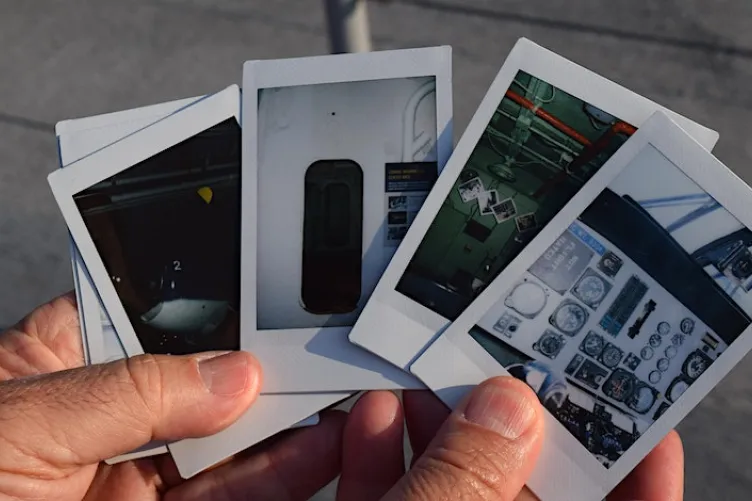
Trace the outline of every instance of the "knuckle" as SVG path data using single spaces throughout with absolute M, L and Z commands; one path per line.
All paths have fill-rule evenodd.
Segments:
M 418 481 L 412 488 L 422 491 L 436 492 L 436 479 L 441 479 L 446 485 L 440 488 L 460 499 L 496 500 L 505 494 L 508 483 L 509 472 L 503 466 L 509 463 L 509 455 L 504 446 L 496 447 L 493 440 L 481 439 L 470 439 L 466 434 L 449 439 L 445 446 L 430 449 L 415 463 L 414 472 Z M 424 496 L 417 499 L 432 499 Z
M 133 411 L 144 426 L 150 426 L 163 412 L 163 404 L 164 376 L 163 369 L 157 358 L 152 355 L 144 355 L 123 360 L 122 383 L 129 389 L 128 393 L 132 398 Z

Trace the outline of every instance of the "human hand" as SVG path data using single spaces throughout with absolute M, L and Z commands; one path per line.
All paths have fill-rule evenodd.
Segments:
M 141 499 L 189 500 L 198 499 L 307 499 L 338 475 L 344 413 L 324 413 L 320 425 L 290 432 L 239 455 L 227 463 L 184 483 L 169 455 L 110 466 L 98 463 L 104 459 L 123 454 L 154 440 L 168 441 L 213 434 L 231 424 L 250 406 L 258 394 L 261 382 L 261 369 L 248 353 L 210 354 L 182 357 L 140 357 L 105 365 L 84 368 L 77 309 L 71 293 L 37 309 L 15 327 L 0 335 L 0 451 L 0 498 L 73 500 L 106 498 L 110 501 Z
M 407 391 L 403 393 L 404 409 L 395 395 L 388 392 L 373 392 L 363 397 L 352 410 L 345 431 L 343 450 L 343 470 L 339 485 L 338 500 L 430 501 L 456 499 L 526 501 L 538 500 L 525 484 L 535 464 L 543 436 L 542 408 L 533 392 L 524 384 L 512 378 L 494 378 L 473 390 L 471 404 L 466 401 L 452 414 L 430 391 Z M 683 496 L 683 453 L 679 435 L 672 431 L 609 496 L 607 501 L 680 501 Z M 403 452 L 403 415 L 406 422 L 413 453 L 413 464 L 405 475 Z M 482 416 L 475 423 L 470 422 L 479 410 Z M 371 472 L 370 479 L 363 472 Z

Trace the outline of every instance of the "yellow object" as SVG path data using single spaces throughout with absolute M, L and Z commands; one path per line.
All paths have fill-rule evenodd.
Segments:
M 207 204 L 211 203 L 211 202 L 213 198 L 213 192 L 211 188 L 207 187 L 203 187 L 198 190 L 198 194 Z

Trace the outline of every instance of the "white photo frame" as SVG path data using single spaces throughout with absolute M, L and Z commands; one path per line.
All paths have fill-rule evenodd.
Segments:
M 178 113 L 166 116 L 144 130 L 131 134 L 104 149 L 99 150 L 66 167 L 50 174 L 49 181 L 54 195 L 78 249 L 89 271 L 91 277 L 128 356 L 143 354 L 144 350 L 114 285 L 117 277 L 110 277 L 108 272 L 74 199 L 76 195 L 96 184 L 104 181 L 214 126 L 232 119 L 239 125 L 239 102 L 240 92 L 238 86 L 232 86 L 216 94 L 202 99 Z
M 254 405 L 251 415 L 253 431 L 249 432 L 237 423 L 218 438 L 211 437 L 189 441 L 190 445 L 178 442 L 170 445 L 180 451 L 184 448 L 201 452 L 198 457 L 178 455 L 174 458 L 181 473 L 187 476 L 193 475 L 221 460 L 289 426 L 290 429 L 316 425 L 319 421 L 319 415 L 315 412 L 326 406 L 322 402 L 335 401 L 347 397 L 340 394 L 325 394 L 321 395 L 291 395 L 284 399 L 261 396 Z M 56 131 L 61 167 L 66 167 L 204 98 L 205 96 L 184 99 L 135 109 L 76 119 L 62 121 L 57 124 Z M 92 282 L 85 264 L 71 239 L 75 277 L 82 332 L 86 337 L 87 363 L 95 364 L 108 362 L 127 357 L 126 353 Z M 107 464 L 115 464 L 125 461 L 167 453 L 167 447 L 162 444 L 148 444 L 138 450 L 107 460 Z M 224 442 L 227 437 L 233 438 Z
M 571 104 L 563 110 L 580 116 L 582 127 L 590 129 L 591 139 L 584 138 L 592 148 L 591 153 L 599 151 L 598 142 L 607 137 L 609 125 L 598 125 L 597 120 L 613 120 L 613 134 L 622 138 L 621 130 L 632 131 L 643 124 L 656 110 L 663 110 L 671 116 L 706 148 L 712 149 L 718 139 L 718 134 L 665 108 L 522 37 L 510 53 L 457 146 L 450 160 L 349 335 L 350 341 L 405 370 L 494 277 L 504 266 L 504 262 L 484 261 L 485 256 L 498 256 L 507 244 L 512 249 L 505 259 L 520 251 L 515 239 L 524 245 L 536 232 L 530 231 L 503 238 L 504 247 L 486 248 L 484 241 L 501 242 L 488 236 L 494 230 L 485 223 L 468 221 L 464 230 L 459 222 L 447 229 L 450 234 L 463 235 L 448 243 L 434 222 L 445 204 L 459 203 L 451 199 L 458 183 L 469 180 L 480 171 L 491 177 L 491 166 L 499 189 L 514 192 L 513 172 L 503 161 L 511 149 L 501 156 L 488 136 L 491 129 L 499 135 L 492 122 L 512 118 L 526 133 L 545 141 L 534 129 L 554 131 L 546 136 L 560 143 L 559 160 L 576 162 L 570 151 L 575 139 L 582 141 L 582 133 L 559 120 L 541 120 L 538 125 L 528 112 L 535 114 L 558 95 Z M 442 257 L 431 251 L 440 244 L 444 245 L 446 256 L 470 254 L 468 270 L 456 263 L 450 268 Z M 486 166 L 471 164 L 476 148 L 482 155 L 481 147 L 493 157 L 478 157 L 490 163 Z M 547 157 L 542 160 L 533 152 L 521 166 L 537 162 L 556 169 Z M 517 215 L 527 215 L 536 205 L 529 201 L 519 208 Z M 422 267 L 416 258 L 425 239 L 426 246 L 422 255 L 428 257 Z M 585 157 L 585 148 L 581 146 L 584 166 L 599 158 Z M 517 218 L 513 217 L 504 222 L 513 233 Z M 455 209 L 454 219 L 466 220 L 466 213 Z M 428 232 L 433 228 L 436 232 L 435 242 L 428 242 Z M 527 93 L 530 100 L 518 95 L 506 97 L 509 92 Z M 536 220 L 538 230 L 546 225 L 539 216 Z M 548 213 L 553 215 L 559 207 L 551 206 Z M 433 270 L 430 276 L 420 270 Z M 408 268 L 414 260 L 413 273 Z M 514 110 L 520 110 L 521 115 L 514 115 Z M 531 197 L 519 196 L 524 201 Z M 529 88 L 535 82 L 535 91 Z
M 82 158 L 123 138 L 180 109 L 197 100 L 189 98 L 159 105 L 96 116 L 62 121 L 55 125 L 61 169 L 71 165 Z M 101 303 L 85 264 L 71 236 L 71 250 L 74 267 L 74 282 L 76 290 L 86 364 L 99 364 L 126 357 L 126 355 Z M 163 443 L 150 443 L 130 453 L 106 460 L 110 464 L 167 453 L 167 446 Z
M 198 100 L 200 98 L 188 98 L 181 100 L 129 110 L 61 121 L 56 124 L 55 131 L 58 142 L 59 165 L 63 168 L 100 149 L 105 147 Z M 112 357 L 106 353 L 105 346 L 112 346 L 113 342 L 103 343 L 101 319 L 107 316 L 100 302 L 85 265 L 71 236 L 71 255 L 74 271 L 74 281 L 82 327 L 83 344 L 86 364 L 95 364 L 109 361 Z M 119 341 L 117 341 L 118 352 L 123 353 Z
M 511 374 L 525 379 L 535 371 L 546 382 L 534 388 L 546 407 L 546 441 L 537 468 L 527 484 L 541 500 L 602 500 L 701 400 L 752 348 L 752 301 L 743 285 L 752 242 L 752 217 L 748 211 L 752 190 L 665 113 L 659 111 L 625 144 L 529 245 L 428 349 L 410 368 L 451 408 L 473 387 L 489 377 Z M 490 334 L 494 318 L 513 312 L 507 298 L 521 280 L 548 288 L 552 299 L 537 320 L 523 320 L 513 331 Z M 545 318 L 567 301 L 588 315 L 573 314 L 571 327 L 583 330 L 536 349 L 529 344 L 563 331 L 555 315 Z M 584 276 L 599 277 L 600 283 L 614 286 L 590 289 L 605 294 L 603 304 L 590 307 L 575 290 Z M 576 408 L 580 419 L 571 433 L 554 415 Z M 592 435 L 587 449 L 575 435 L 590 426 L 604 431 Z M 716 267 L 734 270 L 735 282 L 729 281 Z M 564 289 L 564 301 L 555 290 L 565 280 L 574 286 Z M 552 264 L 562 260 L 575 265 L 562 271 Z M 602 435 L 613 438 L 614 442 L 600 441 Z M 600 337 L 610 344 L 594 342 Z
M 268 61 L 248 61 L 244 67 L 243 92 L 243 179 L 257 180 L 243 185 L 241 315 L 242 349 L 253 352 L 265 368 L 264 393 L 391 389 L 423 386 L 413 377 L 352 344 L 346 338 L 357 314 L 364 304 L 397 246 L 383 241 L 400 240 L 413 213 L 404 213 L 404 224 L 386 229 L 389 183 L 384 168 L 391 162 L 436 162 L 434 169 L 441 171 L 452 149 L 451 49 L 449 46 Z M 304 247 L 300 241 L 304 224 L 304 172 L 311 172 L 310 165 L 319 160 L 348 159 L 361 166 L 363 172 L 363 216 L 359 300 L 348 303 L 349 314 L 318 314 L 316 309 L 305 309 L 304 272 L 300 259 Z M 411 129 L 426 97 L 435 96 L 435 124 L 426 125 L 420 135 Z M 298 134 L 295 147 L 266 147 L 266 126 Z M 377 118 L 384 115 L 398 120 L 389 131 L 397 134 L 394 140 L 383 130 L 391 123 Z M 421 197 L 406 201 L 417 212 L 430 186 L 423 189 Z M 290 165 L 309 169 L 283 179 Z M 357 127 L 372 126 L 373 139 Z M 275 238 L 289 238 L 287 243 L 273 244 Z M 419 149 L 424 139 L 429 138 L 428 149 Z M 403 108 L 413 110 L 412 117 Z

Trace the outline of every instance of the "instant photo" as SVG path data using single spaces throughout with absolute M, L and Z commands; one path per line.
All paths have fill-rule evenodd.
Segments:
M 238 310 L 239 306 L 239 245 L 240 129 L 236 119 L 229 119 L 199 134 L 76 194 L 73 198 L 144 351 L 156 354 L 182 354 L 214 350 L 239 350 Z
M 352 325 L 438 176 L 435 77 L 411 77 L 377 80 L 265 88 L 258 91 L 258 110 L 257 317 L 257 329 L 264 330 L 348 326 Z
M 522 250 L 537 233 L 585 184 L 611 156 L 636 130 L 634 126 L 593 106 L 530 74 L 520 71 L 514 79 L 457 179 L 454 187 L 442 205 L 397 285 L 396 290 L 445 318 L 454 320 L 467 306 Z
M 681 404 L 683 395 L 752 323 L 752 295 L 747 285 L 752 275 L 752 232 L 657 150 L 648 146 L 598 196 L 477 323 L 468 333 L 509 373 L 532 386 L 547 411 L 608 469 L 673 405 Z

